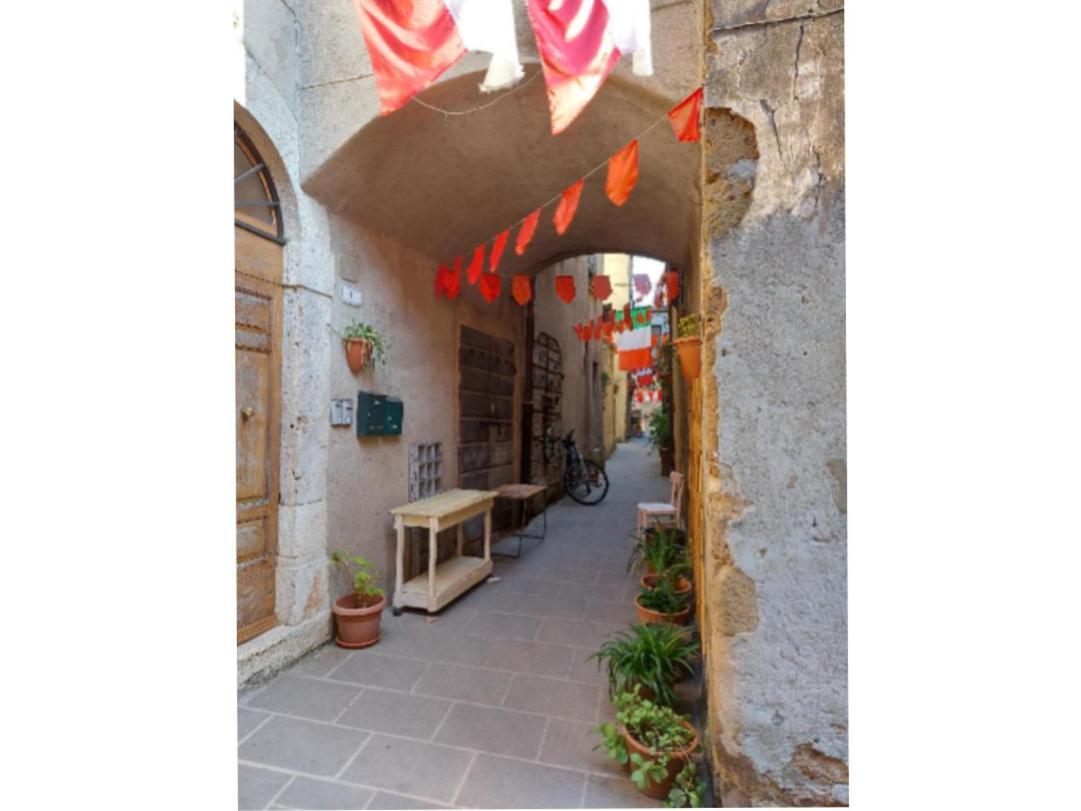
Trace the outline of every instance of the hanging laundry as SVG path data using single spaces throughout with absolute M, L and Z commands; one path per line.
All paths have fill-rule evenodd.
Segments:
M 641 76 L 649 76 L 653 74 L 651 37 L 650 0 L 604 0 L 609 12 L 611 34 L 617 48 L 622 55 L 633 54 L 633 74 Z
M 570 275 L 557 275 L 555 278 L 555 288 L 557 296 L 563 301 L 568 304 L 574 300 L 576 291 L 574 277 Z
M 465 49 L 488 52 L 494 54 L 480 88 L 484 93 L 513 86 L 524 75 L 519 56 L 512 0 L 443 0 L 453 16 Z
M 475 285 L 480 277 L 483 270 L 484 248 L 484 243 L 475 249 L 473 256 L 467 269 L 466 274 L 469 284 Z
M 680 289 L 679 280 L 679 273 L 676 271 L 666 271 L 664 274 L 664 281 L 667 289 L 668 303 L 675 303 L 678 298 Z
M 638 385 L 643 386 L 648 386 L 652 384 L 653 380 L 653 374 L 641 374 L 637 379 Z
M 605 191 L 611 202 L 618 206 L 622 206 L 628 199 L 638 179 L 638 140 L 634 139 L 609 159 Z
M 529 302 L 532 298 L 532 286 L 530 277 L 525 274 L 517 274 L 513 277 L 512 286 L 512 296 L 518 304 L 523 306 Z
M 703 89 L 700 87 L 675 107 L 671 109 L 667 115 L 674 132 L 678 140 L 684 142 L 695 142 L 700 140 L 700 130 L 699 126 L 700 110 L 703 97 Z
M 480 279 L 479 289 L 481 294 L 489 304 L 497 299 L 500 293 L 501 287 L 501 278 L 498 274 L 484 273 Z
M 582 189 L 584 185 L 584 179 L 579 179 L 576 183 L 566 188 L 562 193 L 560 201 L 553 217 L 553 221 L 558 235 L 562 235 L 566 232 L 574 218 Z
M 610 32 L 608 10 L 603 0 L 526 0 L 528 14 L 541 59 L 548 95 L 552 133 L 557 135 L 569 126 L 595 95 L 613 68 L 620 55 Z
M 498 235 L 494 241 L 489 257 L 489 264 L 490 272 L 496 273 L 502 255 L 509 237 L 509 229 L 506 229 Z
M 602 301 L 607 299 L 611 294 L 612 290 L 610 278 L 605 275 L 595 275 L 590 282 L 590 289 L 594 298 Z
M 648 275 L 644 274 L 633 274 L 633 281 L 636 292 L 643 298 L 648 295 L 652 288 L 652 285 Z
M 651 367 L 652 363 L 650 349 L 650 330 L 632 330 L 618 336 L 616 342 L 619 360 L 618 368 L 622 371 L 633 371 L 637 369 Z
M 658 285 L 655 290 L 654 300 L 653 305 L 655 309 L 662 309 L 666 307 L 665 296 L 666 289 L 664 286 Z
M 523 254 L 532 239 L 538 223 L 541 209 L 539 208 L 526 217 L 522 224 L 517 237 L 515 251 L 518 256 Z

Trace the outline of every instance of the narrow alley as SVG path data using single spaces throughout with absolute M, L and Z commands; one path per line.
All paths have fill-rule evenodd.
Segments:
M 594 727 L 612 714 L 602 671 L 588 658 L 609 634 L 633 622 L 637 577 L 626 573 L 630 537 L 634 529 L 637 502 L 667 499 L 669 485 L 644 439 L 621 443 L 606 465 L 612 486 L 602 504 L 582 507 L 566 497 L 549 508 L 546 540 L 525 540 L 520 559 L 496 558 L 494 576 L 446 608 L 431 622 L 423 612 L 384 613 L 381 640 L 372 648 L 348 651 L 328 643 L 260 687 L 240 694 L 239 716 L 240 809 L 274 808 L 617 807 L 661 805 L 638 792 L 619 766 L 592 749 L 600 742 Z M 510 537 L 492 548 L 494 553 L 512 551 L 518 542 Z M 529 531 L 540 532 L 541 520 L 536 518 Z

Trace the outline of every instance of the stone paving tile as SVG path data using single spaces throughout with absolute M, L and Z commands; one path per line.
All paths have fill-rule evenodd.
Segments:
M 586 648 L 592 652 L 601 646 L 610 634 L 625 626 L 584 620 L 549 618 L 545 618 L 542 622 L 536 641 Z
M 585 649 L 576 649 L 567 676 L 570 680 L 586 683 L 607 685 L 607 667 L 602 664 L 599 668 L 597 660 L 589 658 L 592 652 Z
M 522 674 L 515 676 L 509 692 L 503 704 L 504 707 L 556 717 L 576 720 L 596 718 L 598 704 L 602 697 L 602 689 L 597 686 Z
M 621 808 L 644 807 L 663 807 L 663 801 L 651 799 L 637 790 L 628 775 L 613 777 L 605 777 L 589 774 L 584 806 L 588 808 Z
M 601 572 L 598 577 L 596 582 L 601 585 L 608 585 L 621 586 L 625 588 L 629 586 L 637 586 L 640 575 L 636 574 L 617 573 L 609 572 Z
M 515 611 L 522 593 L 508 588 L 502 580 L 495 583 L 486 584 L 482 587 L 459 599 L 461 605 L 475 611 Z
M 264 809 L 277 793 L 290 779 L 290 775 L 266 769 L 240 764 L 238 773 L 239 791 L 239 811 L 247 811 L 251 809 Z
M 238 707 L 238 740 L 242 738 L 254 729 L 267 718 L 270 717 L 268 713 L 250 709 L 243 707 Z
M 321 776 L 332 776 L 338 773 L 368 737 L 366 732 L 311 721 L 275 716 L 254 733 L 239 748 L 239 759 Z
M 311 678 L 283 675 L 272 682 L 262 691 L 249 701 L 248 707 L 328 722 L 334 720 L 360 692 L 358 688 Z
M 429 666 L 427 662 L 376 653 L 372 650 L 365 650 L 345 661 L 330 674 L 331 679 L 404 691 L 409 691 L 417 682 Z
M 539 580 L 523 579 L 509 580 L 500 584 L 504 589 L 525 595 L 529 595 L 545 597 L 556 597 L 560 592 L 561 583 Z
M 378 791 L 367 808 L 380 810 L 393 809 L 414 809 L 447 808 L 452 807 L 442 804 L 418 799 L 388 792 Z
M 491 639 L 473 634 L 460 633 L 449 628 L 439 628 L 431 626 L 413 628 L 385 649 L 385 653 L 453 664 L 462 664 L 480 666 L 486 660 L 492 645 Z M 472 612 L 474 617 L 478 612 Z
M 567 675 L 575 649 L 567 646 L 558 646 L 535 642 L 506 639 L 496 639 L 485 663 L 487 667 L 559 678 Z
M 526 640 L 530 640 L 534 638 L 540 626 L 540 618 L 515 614 L 480 611 L 467 628 L 466 633 L 492 637 L 503 637 Z
M 457 804 L 469 808 L 579 808 L 586 775 L 549 766 L 479 753 L 457 798 Z
M 612 602 L 595 600 L 589 602 L 585 614 L 586 619 L 596 621 L 627 625 L 632 624 L 636 621 L 636 610 L 633 603 L 624 601 Z
M 435 663 L 414 688 L 416 694 L 433 696 L 498 706 L 502 699 L 513 676 L 509 673 L 471 667 L 439 663 Z
M 434 740 L 438 743 L 528 759 L 533 759 L 537 756 L 547 721 L 545 717 L 491 707 L 484 707 L 468 704 L 455 704 Z
M 623 587 L 593 584 L 561 583 L 558 594 L 559 598 L 591 600 L 621 601 L 623 597 Z
M 559 582 L 566 582 L 586 584 L 589 583 L 596 583 L 600 572 L 594 568 L 545 567 L 540 574 L 546 579 Z
M 326 780 L 319 780 L 298 775 L 276 801 L 287 807 L 309 811 L 352 811 L 365 808 L 375 795 L 373 790 Z
M 353 654 L 353 651 L 341 648 L 332 642 L 317 649 L 302 659 L 288 671 L 290 675 L 303 675 L 317 677 L 325 677 L 334 669 Z
M 578 598 L 552 597 L 529 595 L 521 598 L 516 610 L 520 613 L 541 617 L 566 618 L 576 619 L 583 617 L 586 609 L 586 600 Z
M 373 735 L 358 756 L 342 774 L 341 779 L 395 792 L 424 797 L 443 802 L 451 802 L 465 772 L 473 757 L 472 753 L 430 743 L 380 735 Z
M 553 718 L 549 723 L 539 760 L 550 765 L 563 766 L 574 769 L 617 775 L 624 775 L 624 769 L 614 761 L 606 757 L 601 749 L 594 749 L 601 743 L 601 737 L 597 731 L 597 724 Z
M 446 716 L 452 703 L 447 700 L 383 690 L 375 688 L 367 688 L 336 723 L 373 731 L 424 739 L 430 739 Z

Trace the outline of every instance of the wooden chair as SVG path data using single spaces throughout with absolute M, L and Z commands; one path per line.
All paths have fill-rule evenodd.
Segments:
M 683 474 L 676 472 L 670 473 L 671 489 L 670 501 L 666 503 L 656 502 L 645 502 L 637 504 L 637 534 L 641 537 L 646 529 L 652 525 L 658 527 L 668 525 L 677 528 L 681 528 L 681 506 L 685 482 L 685 478 Z

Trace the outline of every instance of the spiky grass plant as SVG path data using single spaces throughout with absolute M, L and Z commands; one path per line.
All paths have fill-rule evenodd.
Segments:
M 687 629 L 666 623 L 633 624 L 626 630 L 613 635 L 591 658 L 596 659 L 599 667 L 607 663 L 609 694 L 611 699 L 638 686 L 650 692 L 658 704 L 671 706 L 675 698 L 673 685 L 680 676 L 693 673 L 693 663 L 699 652 L 699 645 Z

